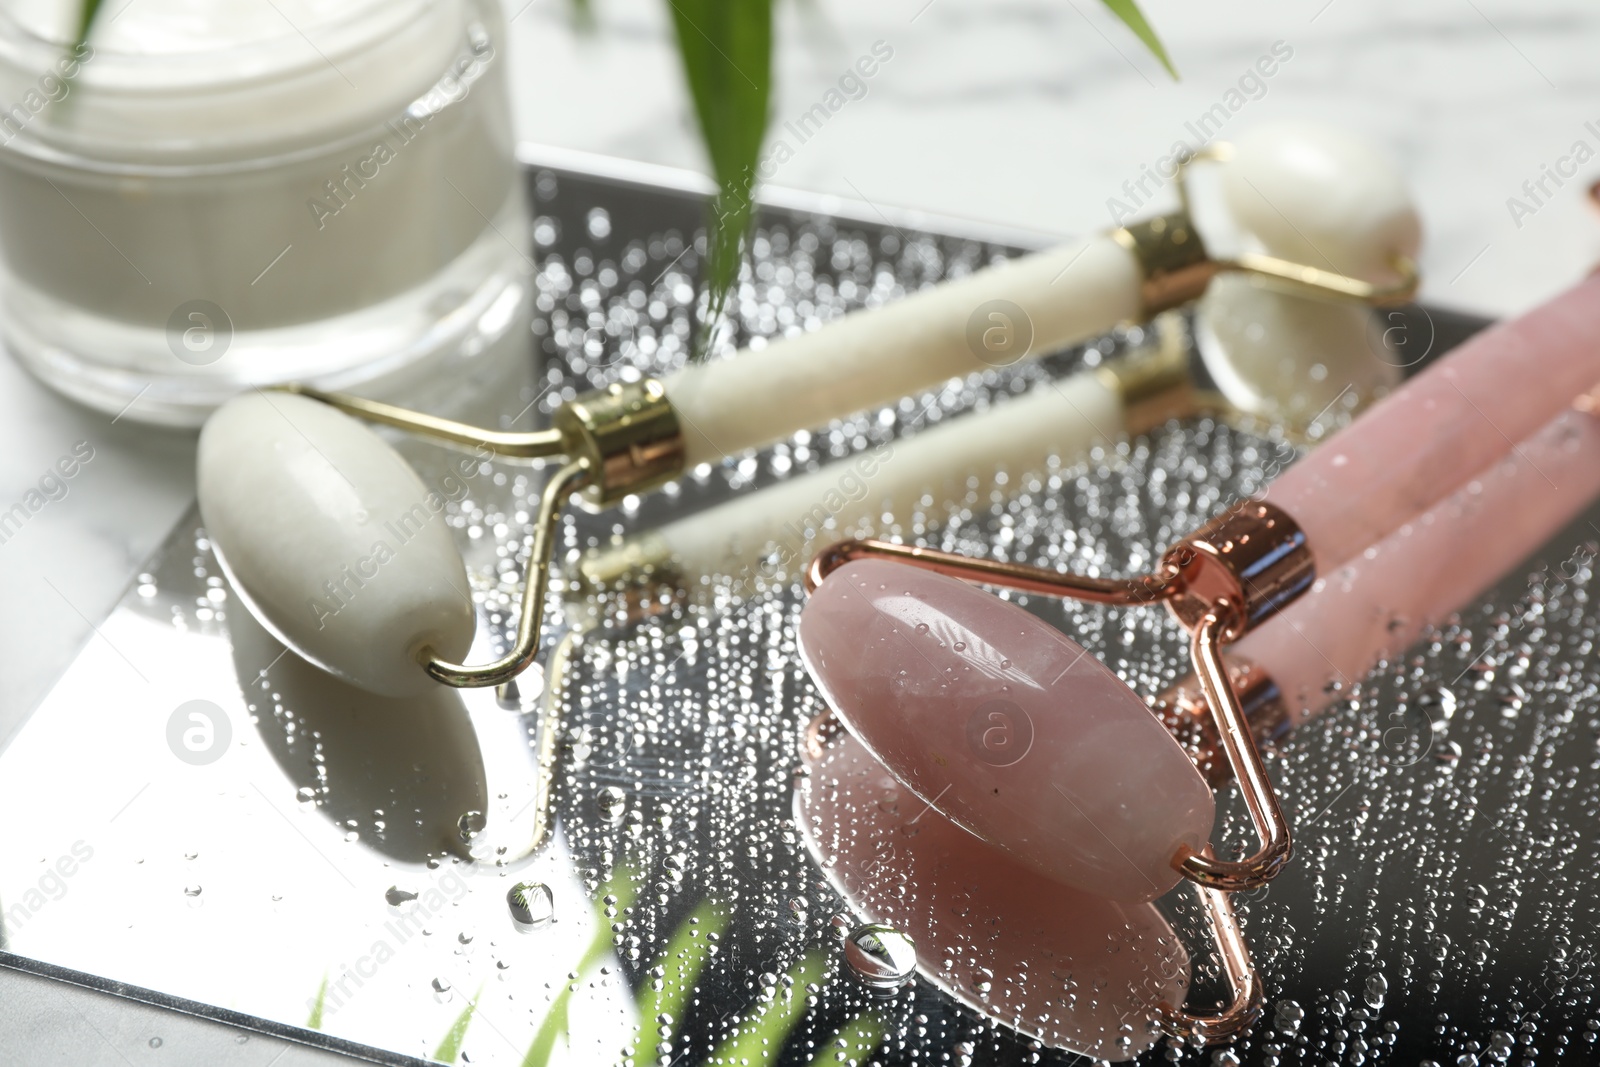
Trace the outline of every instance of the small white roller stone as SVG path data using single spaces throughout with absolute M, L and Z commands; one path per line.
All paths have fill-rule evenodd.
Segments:
M 1378 149 L 1356 135 L 1310 122 L 1277 121 L 1250 128 L 1233 141 L 1233 159 L 1219 169 L 1223 196 L 1234 222 L 1275 255 L 1379 284 L 1398 280 L 1392 263 L 1396 255 L 1414 259 L 1421 240 L 1419 216 L 1399 171 Z

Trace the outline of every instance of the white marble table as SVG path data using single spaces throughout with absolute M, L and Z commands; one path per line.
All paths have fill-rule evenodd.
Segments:
M 1048 233 L 1071 234 L 1109 225 L 1108 202 L 1180 138 L 1196 142 L 1186 125 L 1221 104 L 1221 138 L 1262 119 L 1300 115 L 1349 126 L 1388 146 L 1411 177 L 1426 218 L 1425 300 L 1496 315 L 1514 312 L 1569 284 L 1600 259 L 1600 218 L 1586 202 L 1586 185 L 1600 176 L 1600 160 L 1585 162 L 1559 184 L 1546 174 L 1575 168 L 1562 160 L 1600 152 L 1600 103 L 1593 56 L 1600 43 L 1600 11 L 1577 0 L 1547 0 L 1535 7 L 1509 0 L 1308 0 L 1304 2 L 1143 0 L 1184 77 L 1175 85 L 1095 0 L 814 0 L 781 5 L 776 137 L 786 137 L 794 155 L 772 169 L 775 184 Z M 188 438 L 148 434 L 58 401 L 5 360 L 0 363 L 0 513 L 22 500 L 57 459 L 85 440 L 96 452 L 60 500 L 48 502 L 0 544 L 0 593 L 8 613 L 0 633 L 0 748 L 85 642 L 192 498 L 192 444 Z M 567 0 L 506 0 L 519 135 L 527 140 L 672 166 L 703 168 L 661 0 L 593 0 L 600 26 L 591 38 L 573 34 Z M 894 53 L 853 98 L 800 139 L 788 130 L 878 41 Z M 1282 57 L 1270 78 L 1229 100 L 1241 76 L 1276 44 Z M 1522 187 L 1544 180 L 1537 202 Z
M 1385 146 L 1408 173 L 1425 218 L 1424 300 L 1461 309 L 1504 315 L 1530 306 L 1600 263 L 1600 214 L 1587 201 L 1587 185 L 1600 178 L 1600 9 L 1581 0 L 1410 0 L 1403 4 L 1373 0 L 1140 0 L 1183 76 L 1176 84 L 1096 0 L 814 0 L 781 6 L 774 135 L 789 140 L 794 156 L 774 169 L 775 184 L 1066 235 L 1110 226 L 1107 202 L 1180 139 L 1198 143 L 1191 129 L 1276 42 L 1293 54 L 1221 126 L 1221 139 L 1261 120 L 1304 117 L 1345 126 Z M 705 168 L 680 87 L 664 0 L 593 0 L 601 25 L 590 39 L 572 34 L 567 0 L 508 0 L 520 134 L 530 140 L 688 168 Z M 848 101 L 802 144 L 784 126 L 800 119 L 877 40 L 894 49 L 859 99 Z M 1580 140 L 1595 157 L 1536 205 L 1521 187 L 1571 155 Z M 1515 221 L 1506 201 L 1514 196 L 1532 210 Z

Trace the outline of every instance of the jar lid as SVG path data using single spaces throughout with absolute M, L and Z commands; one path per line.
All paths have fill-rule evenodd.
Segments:
M 70 44 L 78 15 L 78 0 L 0 0 L 0 144 L 23 153 L 110 167 L 227 165 L 316 150 L 402 115 L 445 78 L 468 82 L 492 54 L 483 14 L 468 0 L 107 0 L 85 44 L 75 53 Z

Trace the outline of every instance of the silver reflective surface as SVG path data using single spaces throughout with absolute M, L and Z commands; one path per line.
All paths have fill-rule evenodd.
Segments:
M 475 1064 L 735 1061 L 928 1063 L 1070 1061 L 953 1002 L 924 980 L 886 998 L 854 978 L 832 923 L 842 906 L 791 821 L 802 731 L 822 707 L 794 651 L 798 590 L 786 579 L 742 598 L 716 588 L 638 606 L 551 606 L 548 673 L 524 676 L 515 695 L 445 691 L 418 702 L 383 701 L 342 687 L 286 653 L 235 604 L 197 527 L 184 523 L 0 761 L 0 912 L 11 951 L 411 1054 L 455 1053 Z M 1581 522 L 1488 598 L 1301 731 L 1270 761 L 1297 832 L 1297 863 L 1269 890 L 1238 902 L 1270 998 L 1265 1019 L 1231 1054 L 1251 1062 L 1479 1061 L 1589 1059 L 1600 1024 L 1593 997 L 1600 670 L 1593 654 L 1592 529 Z M 891 531 L 943 547 L 1118 572 L 1138 570 L 1226 499 L 1257 489 L 1261 467 L 1293 450 L 1284 440 L 1196 420 L 938 514 L 899 516 Z M 632 367 L 660 373 L 686 358 L 696 205 L 545 172 L 534 175 L 545 392 L 535 411 Z M 761 231 L 738 311 L 741 331 L 768 334 L 988 259 L 995 247 L 779 214 Z M 905 431 L 917 411 L 948 418 L 1046 373 L 1031 366 L 986 375 L 687 477 L 675 489 L 614 513 L 568 518 L 562 555 Z M 498 464 L 471 478 L 448 512 L 480 600 L 479 660 L 495 653 L 513 615 L 528 512 L 542 473 Z M 1184 645 L 1166 616 L 1020 599 L 1151 695 L 1185 669 Z M 539 723 L 558 714 L 555 836 L 537 851 Z M 1199 922 L 1179 892 L 1167 904 L 1197 966 L 1197 1003 L 1217 989 Z M 1249 841 L 1243 807 L 1225 794 L 1220 840 Z M 1140 340 L 1137 333 L 1055 361 L 1057 371 Z M 442 453 L 406 443 L 426 482 L 441 476 Z M 1211 1062 L 1211 1051 L 1155 1048 L 1150 1059 Z

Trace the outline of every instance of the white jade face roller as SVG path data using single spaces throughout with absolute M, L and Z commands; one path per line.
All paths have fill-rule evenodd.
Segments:
M 1130 357 L 1035 388 L 982 414 L 962 417 L 683 518 L 589 554 L 580 565 L 585 579 L 597 587 L 640 575 L 664 575 L 690 587 L 711 576 L 742 581 L 760 576 L 783 577 L 797 572 L 827 533 L 871 524 L 885 513 L 911 514 L 922 500 L 937 509 L 975 489 L 986 492 L 999 472 L 1036 472 L 1052 456 L 1065 460 L 1196 406 L 1178 327 L 1158 315 L 1159 353 Z M 1368 304 L 1285 281 L 1284 275 L 1235 272 L 1213 278 L 1195 306 L 1196 339 L 1206 370 L 1231 407 L 1303 430 L 1339 402 L 1347 412 L 1399 383 L 1397 361 L 1378 335 Z M 1224 197 L 1236 215 L 1250 257 L 1309 255 L 1325 269 L 1392 276 L 1391 263 L 1416 254 L 1419 231 L 1416 212 L 1396 169 L 1366 143 L 1336 130 L 1280 122 L 1249 132 L 1233 145 L 1212 145 L 1206 157 L 1231 160 L 1221 171 Z M 1287 224 L 1274 205 L 1289 204 L 1299 224 Z M 924 298 L 915 297 L 872 313 L 876 322 L 896 307 Z M 831 337 L 832 326 L 814 335 L 820 344 Z
M 433 681 L 460 686 L 499 685 L 527 667 L 537 653 L 552 533 L 565 500 L 581 490 L 589 503 L 602 508 L 676 478 L 684 471 L 990 366 L 1049 350 L 1192 299 L 1221 271 L 1244 271 L 1325 293 L 1370 300 L 1402 298 L 1414 288 L 1415 218 L 1404 198 L 1374 178 L 1369 165 L 1317 130 L 1298 128 L 1247 144 L 1227 166 L 1253 186 L 1287 197 L 1283 187 L 1303 180 L 1294 227 L 1319 245 L 1338 245 L 1355 265 L 1391 264 L 1399 282 L 1378 285 L 1331 270 L 1248 252 L 1227 260 L 1210 258 L 1186 209 L 1049 252 L 1027 256 L 769 346 L 682 370 L 667 380 L 617 384 L 561 406 L 553 429 L 526 434 L 488 431 L 358 398 L 302 389 L 239 398 L 217 410 L 202 435 L 199 463 L 200 507 L 215 544 L 242 596 L 274 634 L 310 660 L 376 693 L 407 694 Z M 508 459 L 565 458 L 543 489 L 517 634 L 512 650 L 494 663 L 469 667 L 458 662 L 471 643 L 474 616 L 463 570 L 428 490 L 382 440 L 347 417 L 353 415 Z M 991 351 L 970 337 L 974 315 L 997 300 L 1023 314 L 1032 343 L 1017 350 Z M 1352 201 L 1342 191 L 1348 186 L 1368 192 Z M 1304 157 L 1319 163 L 1296 171 Z

